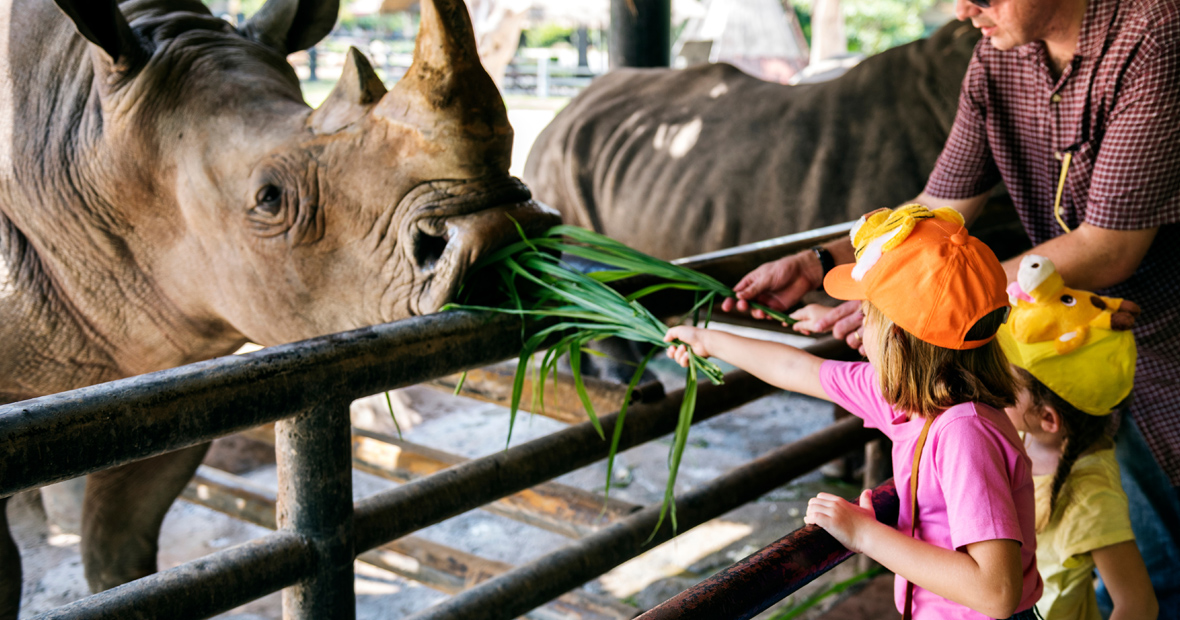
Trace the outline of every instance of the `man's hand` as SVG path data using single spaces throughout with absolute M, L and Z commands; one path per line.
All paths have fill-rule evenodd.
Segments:
M 822 266 L 813 252 L 805 251 L 763 264 L 745 276 L 734 288 L 738 300 L 728 298 L 722 301 L 722 310 L 726 312 L 749 312 L 754 318 L 769 318 L 759 309 L 751 309 L 748 302 L 756 302 L 777 310 L 785 310 L 796 304 L 804 294 L 819 287 L 822 283 Z
M 804 523 L 820 526 L 848 549 L 856 553 L 862 552 L 861 537 L 878 524 L 872 504 L 872 491 L 866 488 L 859 497 L 859 505 L 853 504 L 837 496 L 827 493 L 820 493 L 809 501 Z
M 849 301 L 832 308 L 813 303 L 789 315 L 799 321 L 792 326 L 794 330 L 804 334 L 832 332 L 833 336 L 846 341 L 847 345 L 865 355 L 863 339 L 863 315 L 860 301 Z

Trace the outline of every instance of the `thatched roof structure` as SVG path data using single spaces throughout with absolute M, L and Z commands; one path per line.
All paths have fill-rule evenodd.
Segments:
M 704 61 L 713 62 L 728 62 L 761 79 L 785 83 L 797 72 L 807 65 L 809 52 L 806 40 L 794 13 L 785 10 L 781 0 L 706 0 L 703 15 L 689 20 L 674 49 L 677 54 L 683 52 L 688 64 Z

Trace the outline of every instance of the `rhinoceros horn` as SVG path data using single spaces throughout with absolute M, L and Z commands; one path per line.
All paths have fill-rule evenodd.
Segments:
M 319 134 L 333 133 L 363 117 L 387 92 L 381 80 L 365 57 L 354 47 L 350 47 L 348 51 L 340 78 L 329 95 L 317 110 L 310 117 L 309 124 Z
M 420 133 L 425 140 L 443 146 L 460 143 L 471 146 L 464 154 L 468 162 L 501 166 L 506 172 L 511 152 L 512 132 L 502 98 L 494 83 L 481 64 L 468 11 L 462 0 L 422 0 L 421 5 L 421 21 L 412 64 L 406 74 L 374 108 L 373 113 L 388 121 L 406 126 Z

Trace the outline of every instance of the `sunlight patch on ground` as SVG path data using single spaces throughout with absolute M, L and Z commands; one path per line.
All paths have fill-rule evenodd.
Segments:
M 386 595 L 398 593 L 403 589 L 402 585 L 395 580 L 390 572 L 358 561 L 354 563 L 355 579 L 355 592 L 356 596 L 367 595 Z
M 47 540 L 48 544 L 55 547 L 68 547 L 80 544 L 80 535 L 63 533 L 49 536 Z
M 658 580 L 682 574 L 688 567 L 702 559 L 751 534 L 753 530 L 749 524 L 716 520 L 706 523 L 619 566 L 601 577 L 600 581 L 607 592 L 620 599 L 634 595 Z

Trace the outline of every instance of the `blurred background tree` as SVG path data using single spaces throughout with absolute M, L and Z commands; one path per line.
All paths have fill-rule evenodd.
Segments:
M 841 5 L 850 52 L 871 55 L 908 42 L 929 34 L 929 28 L 924 16 L 940 0 L 842 0 Z M 809 41 L 811 40 L 811 17 L 813 10 L 813 0 L 789 0 Z

